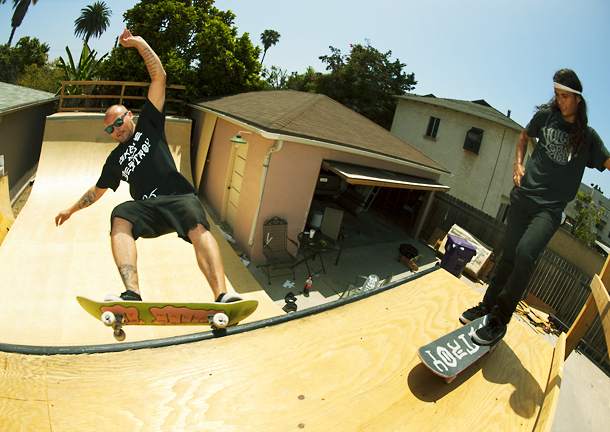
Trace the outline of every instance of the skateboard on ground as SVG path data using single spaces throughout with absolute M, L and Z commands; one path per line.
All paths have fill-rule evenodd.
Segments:
M 228 303 L 206 302 L 177 303 L 167 302 L 119 301 L 102 302 L 89 299 L 77 295 L 77 301 L 92 316 L 102 321 L 105 325 L 113 328 L 115 340 L 123 341 L 126 336 L 122 326 L 129 325 L 155 325 L 166 326 L 209 325 L 213 330 L 235 325 L 252 314 L 258 306 L 258 300 L 244 300 Z
M 478 345 L 471 339 L 474 332 L 483 326 L 486 317 L 482 317 L 449 333 L 418 349 L 418 355 L 424 365 L 434 373 L 444 378 L 447 383 L 451 383 L 457 376 L 460 373 L 489 352 L 491 352 L 502 338 L 500 338 L 491 345 Z

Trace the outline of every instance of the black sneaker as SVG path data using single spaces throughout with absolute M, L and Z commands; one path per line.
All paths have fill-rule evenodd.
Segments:
M 244 300 L 242 296 L 240 294 L 233 292 L 229 293 L 221 293 L 216 300 L 217 303 L 229 303 Z
M 127 290 L 124 292 L 119 296 L 112 294 L 107 295 L 104 299 L 104 302 L 121 301 L 142 301 L 142 299 L 140 295 L 130 290 Z
M 497 317 L 492 315 L 488 315 L 485 320 L 485 325 L 476 331 L 472 336 L 473 341 L 480 345 L 491 345 L 498 341 L 505 336 L 507 330 L 507 326 L 500 321 Z
M 479 318 L 483 317 L 488 314 L 487 308 L 482 304 L 484 303 L 479 303 L 478 305 L 471 308 L 465 311 L 459 318 L 460 322 L 465 325 Z

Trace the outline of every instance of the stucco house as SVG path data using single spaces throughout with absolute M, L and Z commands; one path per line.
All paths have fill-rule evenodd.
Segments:
M 596 210 L 601 211 L 600 220 L 596 225 L 596 233 L 598 238 L 598 242 L 603 244 L 606 248 L 604 249 L 606 254 L 608 253 L 608 248 L 610 248 L 610 223 L 608 223 L 610 219 L 610 200 L 604 195 L 602 191 L 597 188 L 581 183 L 579 187 L 579 191 L 586 195 L 590 195 L 593 199 L 593 206 Z M 568 203 L 564 211 L 567 217 L 568 223 L 570 229 L 573 227 L 575 218 L 577 211 L 575 207 L 576 203 L 576 198 Z
M 188 116 L 193 119 L 193 179 L 196 187 L 222 221 L 226 222 L 238 246 L 254 263 L 263 261 L 261 233 L 264 221 L 275 216 L 288 220 L 289 236 L 294 239 L 307 226 L 310 210 L 316 191 L 334 194 L 339 204 L 343 196 L 346 211 L 360 212 L 390 189 L 417 191 L 419 205 L 413 209 L 413 221 L 409 234 L 416 238 L 421 230 L 434 191 L 449 191 L 448 187 L 439 182 L 440 176 L 449 172 L 442 165 L 376 124 L 324 95 L 293 91 L 267 91 L 241 94 L 200 100 L 189 104 Z M 239 134 L 244 143 L 232 142 Z M 393 205 L 404 207 L 404 202 Z
M 445 167 L 451 173 L 443 173 L 438 180 L 451 188 L 451 195 L 494 217 L 504 220 L 509 203 L 509 194 L 512 187 L 512 173 L 517 142 L 523 127 L 482 100 L 474 101 L 466 101 L 438 98 L 433 95 L 422 96 L 408 94 L 396 97 L 397 104 L 391 132 Z
M 11 84 L 0 82 L 0 156 L 4 156 L 4 172 L 10 176 L 10 195 L 11 199 L 15 198 L 33 175 L 34 175 L 40 154 L 44 132 L 46 117 L 54 112 L 55 104 L 58 98 L 54 94 Z

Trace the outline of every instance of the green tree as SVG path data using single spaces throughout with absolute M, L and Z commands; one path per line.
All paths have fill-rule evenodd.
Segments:
M 112 15 L 112 11 L 107 7 L 104 1 L 96 1 L 93 5 L 89 5 L 85 8 L 81 9 L 81 14 L 75 21 L 75 36 L 83 38 L 86 45 L 91 37 L 100 37 L 110 24 L 110 16 Z
M 15 79 L 29 66 L 33 64 L 40 68 L 47 63 L 49 47 L 46 43 L 41 44 L 37 38 L 23 37 L 18 42 L 15 47 L 11 48 L 8 44 L 4 45 L 0 45 L 0 82 L 14 83 Z
M 12 17 L 11 24 L 12 30 L 9 38 L 8 45 L 10 47 L 16 28 L 20 26 L 29 8 L 30 4 L 36 4 L 38 0 L 13 0 L 13 6 L 14 12 Z
M 44 91 L 55 94 L 59 92 L 61 88 L 61 77 L 62 73 L 57 60 L 51 63 L 47 63 L 40 67 L 36 64 L 32 64 L 26 67 L 22 73 L 18 75 L 14 82 L 15 85 L 17 85 L 33 89 Z
M 298 74 L 298 72 L 293 72 L 290 77 L 287 78 L 286 85 L 286 89 L 308 92 L 315 92 L 315 84 L 318 77 L 322 75 L 321 73 L 317 72 L 310 65 L 304 74 Z
M 203 97 L 239 93 L 262 89 L 264 85 L 260 78 L 261 64 L 257 61 L 261 48 L 253 46 L 248 34 L 238 35 L 234 22 L 235 15 L 229 11 L 225 12 L 215 9 L 213 0 L 143 0 L 124 14 L 126 25 L 134 35 L 140 35 L 145 39 L 158 55 L 166 71 L 168 84 L 181 84 L 187 86 L 186 99 L 191 100 Z M 148 82 L 150 78 L 145 65 L 137 51 L 117 46 L 101 67 L 100 72 L 106 78 L 113 80 Z
M 288 88 L 288 78 L 287 71 L 275 66 L 271 66 L 271 69 L 263 68 L 261 75 L 265 80 L 265 85 L 264 90 L 284 90 Z
M 278 43 L 281 36 L 277 31 L 268 29 L 264 31 L 261 35 L 261 42 L 263 43 L 264 51 L 263 56 L 261 60 L 261 64 L 263 63 L 267 51 L 270 47 L 275 45 Z
M 330 46 L 331 56 L 321 56 L 320 60 L 327 65 L 326 69 L 330 73 L 315 75 L 312 87 L 314 92 L 325 94 L 335 100 L 350 108 L 389 130 L 391 126 L 397 101 L 391 96 L 403 94 L 413 89 L 417 83 L 414 77 L 414 73 L 407 74 L 402 70 L 406 65 L 398 60 L 390 61 L 391 51 L 383 54 L 369 45 L 365 46 L 359 44 L 351 46 L 350 55 L 342 55 L 339 49 Z
M 596 225 L 600 222 L 603 209 L 599 211 L 591 195 L 585 194 L 578 190 L 575 204 L 575 208 L 576 212 L 574 218 L 573 234 L 585 244 L 593 247 L 597 238 L 596 229 Z

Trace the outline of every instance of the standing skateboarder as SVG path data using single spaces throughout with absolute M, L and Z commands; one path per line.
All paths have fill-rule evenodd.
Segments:
M 113 210 L 111 218 L 111 245 L 114 258 L 126 290 L 120 297 L 111 294 L 104 300 L 142 300 L 138 282 L 136 241 L 139 237 L 152 238 L 173 232 L 194 246 L 197 261 L 213 292 L 216 301 L 229 302 L 243 299 L 238 293 L 227 294 L 223 265 L 218 245 L 209 230 L 210 226 L 203 207 L 197 198 L 195 189 L 177 170 L 168 146 L 164 130 L 166 74 L 158 57 L 142 37 L 134 36 L 126 29 L 118 40 L 122 46 L 136 48 L 144 60 L 151 78 L 147 99 L 136 125 L 133 120 L 133 114 L 122 105 L 114 105 L 108 109 L 105 116 L 106 132 L 120 143 L 109 155 L 97 183 L 86 192 L 81 199 L 68 209 L 61 212 L 55 218 L 56 225 L 60 226 L 76 212 L 93 204 L 111 187 L 115 192 L 122 180 L 128 182 L 133 200 L 122 203 Z
M 560 226 L 563 211 L 567 203 L 575 197 L 582 179 L 585 167 L 596 168 L 600 171 L 610 167 L 610 154 L 594 129 L 588 126 L 586 103 L 582 95 L 582 84 L 573 70 L 563 69 L 554 74 L 555 95 L 548 104 L 542 105 L 519 137 L 513 174 L 514 186 L 510 195 L 510 205 L 502 254 L 485 295 L 482 303 L 464 312 L 459 319 L 464 325 L 487 314 L 486 324 L 472 336 L 478 344 L 488 345 L 502 337 L 515 309 L 522 298 L 533 272 L 535 260 Z M 537 138 L 538 142 L 525 170 L 523 165 L 527 142 L 533 138 Z

